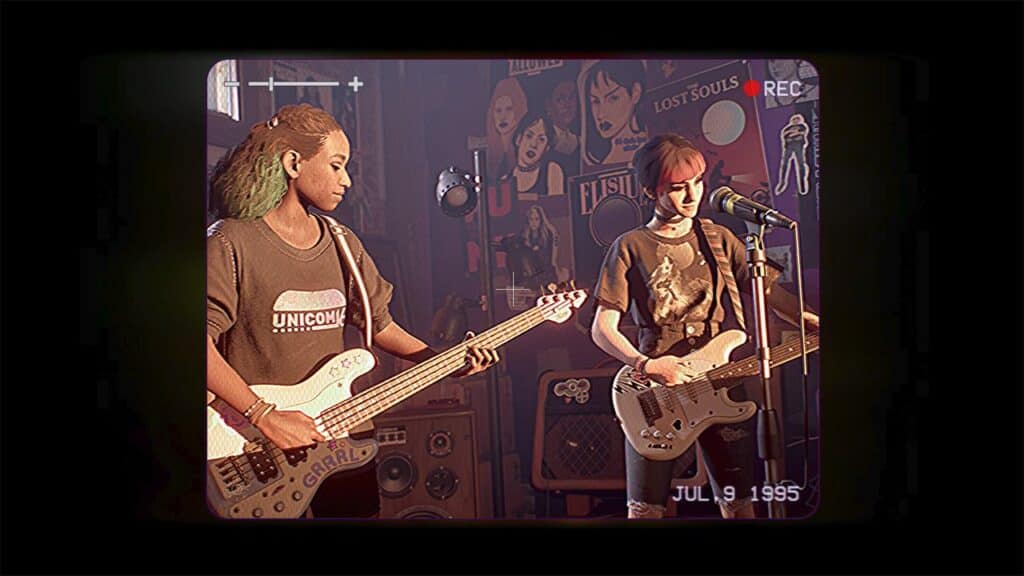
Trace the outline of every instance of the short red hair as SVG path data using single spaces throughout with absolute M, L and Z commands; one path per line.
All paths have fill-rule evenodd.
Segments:
M 657 187 L 660 182 L 669 177 L 678 169 L 682 171 L 681 179 L 688 180 L 703 174 L 706 168 L 705 158 L 692 142 L 676 134 L 661 134 L 651 139 L 635 153 L 634 164 L 639 184 L 644 193 L 653 199 L 657 199 Z

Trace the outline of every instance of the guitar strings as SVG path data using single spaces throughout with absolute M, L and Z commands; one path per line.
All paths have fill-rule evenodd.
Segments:
M 330 411 L 344 411 L 342 404 L 350 403 L 365 404 L 369 399 L 376 403 L 378 398 L 385 398 L 402 394 L 408 392 L 398 386 L 399 380 L 425 376 L 431 377 L 445 371 L 453 372 L 465 364 L 465 350 L 471 343 L 461 343 L 456 346 L 427 361 L 435 363 L 426 370 L 421 366 L 421 373 L 413 374 L 411 370 L 407 377 L 384 383 L 371 389 L 375 393 L 354 396 L 323 412 L 321 416 Z M 518 315 L 496 326 L 491 335 L 481 339 L 479 344 L 475 341 L 471 344 L 486 346 L 491 343 L 499 341 L 501 337 L 544 317 L 546 312 L 553 311 L 559 307 L 567 307 L 572 300 L 551 301 L 526 313 Z M 287 463 L 287 456 L 282 449 L 272 442 L 261 444 L 264 450 L 282 471 Z M 255 475 L 254 468 L 249 459 L 243 455 L 230 456 L 234 465 L 233 469 L 238 473 Z M 333 439 L 327 428 L 343 424 L 352 419 L 351 415 L 346 418 L 339 416 L 314 419 L 323 421 L 325 435 Z M 359 418 L 364 409 L 360 407 L 354 414 Z M 358 424 L 369 418 L 362 418 L 354 423 Z M 420 390 L 414 390 L 409 396 Z M 357 399 L 362 402 L 350 402 Z
M 424 379 L 431 380 L 441 374 L 454 372 L 465 365 L 465 352 L 470 343 L 462 343 L 428 361 L 431 365 L 422 367 L 418 372 L 413 372 L 377 386 L 364 393 L 345 400 L 321 414 L 325 427 L 348 426 L 357 425 L 373 416 L 375 406 L 383 400 L 412 395 L 427 386 L 407 388 L 405 383 L 410 380 Z M 521 333 L 533 326 L 541 319 L 548 308 L 553 310 L 563 303 L 554 302 L 500 324 L 488 335 L 481 335 L 480 339 L 470 344 L 486 346 L 499 341 L 508 334 L 517 332 Z M 353 414 L 352 405 L 358 406 Z M 363 412 L 369 412 L 369 417 Z
M 466 364 L 465 352 L 469 345 L 486 347 L 499 342 L 509 334 L 520 335 L 543 320 L 546 313 L 571 304 L 571 300 L 563 300 L 548 303 L 526 313 L 518 315 L 494 327 L 470 342 L 464 342 L 426 361 L 429 365 L 421 365 L 419 370 L 414 368 L 404 375 L 399 375 L 392 379 L 372 388 L 364 393 L 351 397 L 324 411 L 315 419 L 330 436 L 330 428 L 340 427 L 344 430 L 364 422 L 376 414 L 375 409 L 382 401 L 411 396 L 436 382 L 419 387 L 407 387 L 408 381 L 422 380 L 431 381 L 440 375 L 453 373 Z
M 721 387 L 728 390 L 742 385 L 742 378 L 753 375 L 745 373 L 749 369 L 757 367 L 757 361 L 755 356 L 751 356 L 739 361 L 732 367 L 727 370 L 725 366 L 709 370 L 688 382 L 667 386 L 677 394 L 682 393 L 696 396 L 705 394 L 715 389 L 714 380 L 739 379 Z M 786 348 L 799 344 L 799 337 L 778 345 L 770 349 L 770 356 L 782 356 Z M 807 338 L 809 346 L 817 346 L 817 334 L 813 334 Z M 734 377 L 733 371 L 738 372 Z
M 436 376 L 440 373 L 456 371 L 465 361 L 465 349 L 467 345 L 463 343 L 430 360 L 431 364 L 413 370 L 408 373 L 381 384 L 360 395 L 354 396 L 324 411 L 318 418 L 325 427 L 351 427 L 364 421 L 373 415 L 375 406 L 380 400 L 407 394 L 408 390 L 405 386 L 407 381 Z M 501 335 L 512 326 L 498 325 L 493 335 Z M 518 318 L 516 323 L 530 323 L 528 318 Z M 493 336 L 489 336 L 479 341 L 489 343 Z M 363 412 L 370 412 L 368 416 Z
M 368 402 L 372 404 L 380 403 L 380 399 L 389 399 L 393 396 L 410 396 L 420 391 L 419 389 L 410 390 L 399 385 L 399 381 L 426 376 L 430 378 L 446 371 L 453 372 L 465 364 L 464 352 L 470 343 L 462 343 L 432 359 L 435 364 L 417 374 L 411 372 L 404 377 L 371 389 L 375 393 L 354 396 L 323 412 L 319 419 L 330 437 L 331 435 L 326 428 L 348 423 L 352 418 L 341 415 L 321 417 L 329 412 L 344 411 L 342 404 L 349 403 L 364 405 Z M 503 336 L 533 322 L 536 316 L 542 316 L 547 308 L 553 310 L 560 306 L 565 306 L 571 301 L 563 300 L 549 303 L 527 313 L 519 315 L 496 326 L 491 335 L 482 338 L 479 345 L 485 347 L 493 342 L 500 341 Z M 714 387 L 709 375 L 716 371 L 721 372 L 723 367 L 708 371 L 699 378 L 678 386 L 683 387 L 682 391 L 698 395 L 712 391 Z M 282 450 L 270 441 L 269 446 L 263 445 L 264 449 L 279 466 L 287 462 L 287 457 Z M 749 357 L 731 370 L 737 369 L 742 372 L 744 367 L 756 366 L 756 359 Z M 253 472 L 253 467 L 246 457 L 239 472 Z M 355 411 L 355 416 L 363 419 L 356 421 L 356 425 L 368 419 L 362 413 L 365 408 L 361 407 Z M 780 353 L 782 349 L 793 344 L 793 339 L 776 347 L 773 352 Z M 743 382 L 736 382 L 723 387 L 730 390 Z M 680 392 L 677 386 L 672 386 L 674 394 Z M 684 386 L 698 382 L 698 386 Z M 815 340 L 817 333 L 809 338 Z M 284 458 L 285 462 L 281 462 L 278 458 Z M 358 398 L 361 402 L 352 402 Z M 449 358 L 438 359 L 445 356 Z
M 340 427 L 344 430 L 359 424 L 372 417 L 374 405 L 383 400 L 389 400 L 394 397 L 411 396 L 427 386 L 411 390 L 400 385 L 401 378 L 390 383 L 386 382 L 365 394 L 365 399 L 361 395 L 350 398 L 322 413 L 319 419 L 324 428 L 325 435 L 334 437 L 329 428 Z M 464 352 L 465 343 L 442 354 L 448 357 L 420 373 L 407 375 L 407 380 L 426 376 L 431 378 L 445 371 L 452 372 L 464 364 L 464 357 L 453 352 Z M 492 335 L 480 341 L 485 345 L 498 340 L 507 332 L 531 322 L 530 314 L 523 314 L 497 326 Z M 704 394 L 715 389 L 710 377 L 716 372 L 721 373 L 722 368 L 706 372 L 700 379 L 691 380 L 683 389 L 691 394 Z M 792 340 L 775 347 L 776 355 L 781 354 L 782 349 L 792 344 Z M 743 362 L 748 369 L 756 365 L 752 357 Z M 350 406 L 341 406 L 346 403 L 360 405 L 352 415 Z M 730 376 L 732 371 L 738 369 L 742 372 L 744 365 L 726 371 Z M 738 382 L 725 387 L 731 388 L 743 383 Z M 339 413 L 340 410 L 349 411 L 348 415 Z M 364 410 L 368 410 L 370 415 L 363 414 Z M 531 312 L 542 311 L 542 308 Z
M 677 395 L 681 392 L 686 393 L 692 393 L 696 395 L 704 394 L 712 390 L 714 386 L 708 375 L 716 371 L 722 372 L 723 367 L 705 372 L 701 377 L 680 385 L 668 387 Z M 288 464 L 287 457 L 283 450 L 271 442 L 262 443 L 264 450 L 274 461 L 277 466 L 283 471 L 284 469 L 283 465 Z M 230 457 L 233 463 L 232 469 L 238 474 L 242 474 L 244 479 L 244 474 L 248 473 L 255 477 L 254 468 L 248 458 L 242 458 L 244 454 Z M 529 323 L 528 314 L 522 314 L 518 320 L 520 320 L 495 332 L 493 336 L 485 340 L 497 340 L 496 336 L 509 332 L 509 328 L 517 327 Z M 737 369 L 742 372 L 745 368 L 756 366 L 756 360 L 753 356 L 743 360 L 739 360 L 740 364 L 729 371 L 730 373 L 733 369 Z M 792 346 L 797 339 L 792 339 L 772 349 L 773 355 L 780 353 L 782 349 L 788 346 Z M 378 397 L 381 396 L 385 397 L 406 392 L 398 389 L 396 385 L 396 389 L 384 394 L 377 394 L 372 396 Z M 737 381 L 722 387 L 728 390 L 740 385 L 743 381 Z M 808 338 L 810 346 L 816 345 L 817 333 Z M 451 363 L 451 359 L 438 363 L 438 365 L 448 367 Z M 455 350 L 460 347 L 465 348 L 465 343 L 460 345 L 444 353 L 446 354 Z M 439 371 L 432 369 L 427 373 L 435 374 Z M 465 360 L 463 356 L 457 356 L 452 359 L 458 359 Z M 699 385 L 686 387 L 686 384 L 692 384 L 697 383 Z M 238 464 L 241 457 L 241 466 Z M 544 310 L 539 308 L 538 311 Z

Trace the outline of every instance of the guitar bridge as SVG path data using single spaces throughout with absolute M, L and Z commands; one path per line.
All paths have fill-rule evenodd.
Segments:
M 222 493 L 226 496 L 229 496 L 238 493 L 247 486 L 251 484 L 251 480 L 246 474 L 240 462 L 240 457 L 228 457 L 219 462 L 214 465 L 216 472 L 215 476 L 221 488 Z

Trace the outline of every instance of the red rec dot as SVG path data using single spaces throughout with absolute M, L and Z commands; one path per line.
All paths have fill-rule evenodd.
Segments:
M 753 97 L 760 93 L 760 83 L 755 80 L 751 79 L 744 83 L 743 89 L 746 95 L 750 97 Z

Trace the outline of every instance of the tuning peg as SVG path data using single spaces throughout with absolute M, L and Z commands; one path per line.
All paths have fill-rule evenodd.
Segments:
M 554 283 L 549 283 L 546 288 L 551 292 L 549 293 L 554 294 L 557 292 L 558 288 L 556 284 Z
M 571 290 L 575 291 L 577 289 L 574 279 L 570 279 L 572 280 L 569 280 L 569 283 Z

